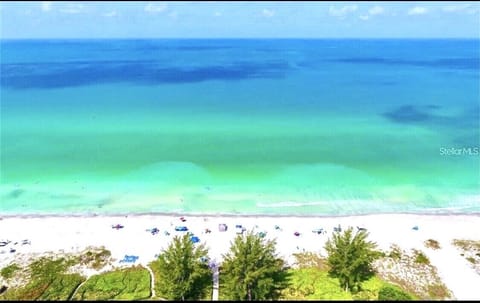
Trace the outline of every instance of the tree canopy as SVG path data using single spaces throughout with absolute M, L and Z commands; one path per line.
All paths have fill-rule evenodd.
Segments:
M 212 283 L 212 273 L 205 259 L 207 255 L 207 251 L 203 244 L 199 245 L 193 243 L 188 234 L 181 237 L 176 236 L 168 247 L 161 253 L 156 261 L 152 262 L 152 267 L 156 273 L 156 290 L 158 295 L 169 300 L 198 300 L 205 297 Z
M 353 234 L 353 229 L 349 228 L 342 233 L 338 232 L 333 233 L 332 238 L 327 241 L 325 247 L 328 254 L 327 262 L 330 267 L 329 273 L 333 276 L 339 279 L 341 287 L 348 291 L 356 291 L 360 289 L 360 283 L 373 275 L 372 262 L 381 255 L 376 249 L 376 244 L 367 240 L 368 233 L 364 230 L 360 230 Z
M 222 283 L 221 291 L 224 297 L 233 300 L 261 300 L 278 299 L 280 295 L 281 290 L 288 286 L 288 273 L 284 261 L 276 256 L 275 241 L 271 240 L 267 240 L 251 232 L 237 236 L 231 246 L 229 251 L 224 257 L 224 261 L 221 266 L 220 275 Z

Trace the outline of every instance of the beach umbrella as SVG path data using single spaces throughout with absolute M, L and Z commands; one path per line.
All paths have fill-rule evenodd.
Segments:
M 228 227 L 226 224 L 219 224 L 219 227 L 218 228 L 220 232 L 223 232 L 227 231 Z
M 200 240 L 198 237 L 194 236 L 193 236 L 190 238 L 193 243 L 197 243 L 201 241 Z

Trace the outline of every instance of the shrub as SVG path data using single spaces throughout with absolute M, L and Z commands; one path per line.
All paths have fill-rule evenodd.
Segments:
M 439 242 L 435 240 L 431 239 L 429 239 L 424 242 L 424 243 L 427 248 L 438 249 L 440 249 L 441 248 Z
M 398 246 L 394 245 L 392 245 L 391 250 L 387 256 L 395 260 L 400 260 L 402 258 L 402 254 L 401 250 Z
M 415 260 L 415 262 L 419 264 L 423 264 L 427 265 L 430 264 L 430 260 L 428 258 L 423 252 L 416 250 L 414 250 Z
M 413 297 L 409 294 L 398 288 L 392 286 L 384 285 L 379 291 L 378 296 L 378 300 L 387 301 L 398 301 L 413 300 Z
M 14 274 L 20 267 L 16 264 L 14 263 L 4 268 L 0 271 L 0 276 L 1 276 L 6 279 L 12 278 Z

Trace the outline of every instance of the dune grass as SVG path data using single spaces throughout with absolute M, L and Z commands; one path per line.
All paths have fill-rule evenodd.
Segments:
M 0 272 L 0 276 L 4 278 L 4 279 L 8 279 L 12 278 L 19 269 L 22 269 L 15 263 L 9 265 L 8 266 L 3 268 Z
M 75 295 L 72 299 L 75 300 L 136 300 L 147 299 L 151 297 L 150 282 L 150 275 L 147 269 L 141 266 L 136 266 L 128 268 L 112 271 L 90 277 L 77 291 Z
M 311 267 L 313 268 L 303 268 L 290 270 L 291 276 L 291 285 L 283 293 L 283 299 L 292 300 L 298 300 L 302 299 L 311 300 L 377 300 L 381 289 L 385 287 L 393 288 L 402 291 L 399 287 L 386 282 L 375 276 L 362 283 L 361 290 L 355 293 L 347 292 L 341 288 L 338 279 L 329 276 L 328 271 Z M 412 294 L 411 298 L 416 298 Z
M 338 279 L 330 276 L 328 272 L 329 268 L 325 258 L 315 253 L 304 253 L 300 254 L 295 254 L 296 262 L 296 268 L 290 269 L 290 286 L 284 290 L 282 299 L 293 300 L 377 300 L 381 289 L 393 289 L 398 293 L 405 293 L 406 297 L 417 298 L 416 296 L 406 292 L 396 285 L 387 282 L 375 275 L 361 284 L 361 289 L 357 292 L 347 292 L 341 287 Z
M 76 288 L 86 279 L 78 274 L 72 274 L 66 273 L 67 269 L 72 265 L 71 259 L 63 258 L 51 258 L 43 257 L 34 261 L 26 268 L 21 268 L 17 266 L 14 272 L 11 271 L 11 267 L 5 267 L 2 271 L 10 272 L 13 279 L 17 275 L 29 275 L 28 282 L 22 286 L 8 289 L 5 293 L 0 296 L 0 300 L 68 300 L 71 296 Z

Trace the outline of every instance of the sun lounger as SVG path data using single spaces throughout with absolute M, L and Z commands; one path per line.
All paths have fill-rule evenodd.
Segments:
M 256 234 L 261 238 L 264 238 L 266 236 L 266 232 L 260 232 Z
M 241 225 L 236 225 L 236 233 L 239 234 L 243 234 L 244 231 L 246 231 L 246 228 Z
M 159 233 L 159 229 L 155 227 L 151 229 L 150 229 L 145 230 L 149 232 L 153 235 L 154 235 L 158 233 Z
M 185 226 L 176 226 L 175 229 L 175 231 L 188 231 L 188 228 Z
M 134 263 L 138 260 L 139 256 L 127 255 L 126 254 L 122 260 L 120 260 L 120 263 Z

